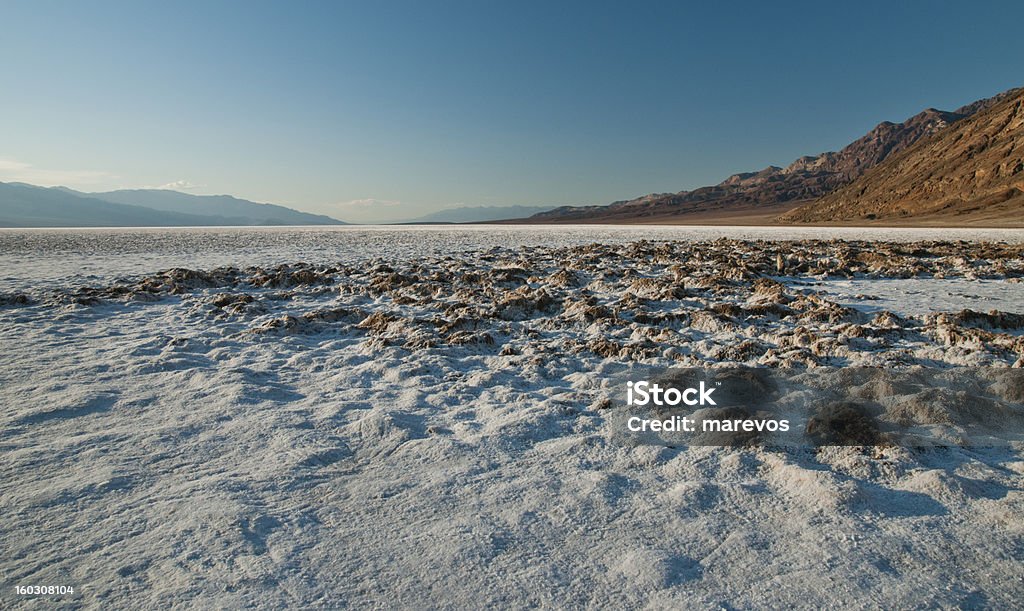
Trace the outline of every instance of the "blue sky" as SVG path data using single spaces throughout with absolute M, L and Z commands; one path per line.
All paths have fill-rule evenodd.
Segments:
M 63 185 L 90 191 L 171 185 L 195 193 L 228 193 L 356 221 L 405 219 L 450 206 L 592 204 L 716 183 L 729 175 L 841 147 L 883 120 L 900 121 L 926 107 L 949 109 L 1024 83 L 1024 54 L 1015 27 L 1024 21 L 1024 2 L 701 3 L 499 2 L 36 2 L 4 2 L 0 102 L 0 180 Z

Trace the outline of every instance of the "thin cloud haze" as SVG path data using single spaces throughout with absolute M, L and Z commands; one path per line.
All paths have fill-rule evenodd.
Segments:
M 178 180 L 155 186 L 141 187 L 144 189 L 171 190 L 178 191 L 189 191 L 202 188 L 205 185 L 196 184 L 186 180 Z
M 402 205 L 400 201 L 371 198 L 364 198 L 362 199 L 356 199 L 338 203 L 338 206 L 346 208 L 364 208 L 387 207 Z
M 114 178 L 112 174 L 103 171 L 54 169 L 38 167 L 30 163 L 7 157 L 8 158 L 0 158 L 0 182 L 21 182 L 50 187 L 55 186 L 66 186 L 70 187 L 95 185 Z

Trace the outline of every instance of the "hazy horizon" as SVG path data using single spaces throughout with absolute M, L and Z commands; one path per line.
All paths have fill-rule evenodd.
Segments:
M 13 2 L 6 7 L 8 27 L 0 47 L 9 60 L 0 71 L 7 84 L 1 118 L 6 143 L 0 150 L 0 180 L 96 192 L 140 188 L 167 188 L 194 194 L 225 194 L 360 223 L 412 219 L 453 207 L 604 204 L 653 192 L 678 191 L 718 182 L 730 174 L 788 163 L 797 157 L 840 148 L 884 120 L 901 121 L 929 106 L 948 110 L 1021 84 L 1018 48 L 1012 36 L 993 35 L 992 24 L 1021 21 L 1024 5 L 997 2 L 963 11 L 958 5 L 929 3 L 846 7 L 798 3 L 783 10 L 758 4 L 723 7 L 549 5 L 481 6 L 470 3 L 357 5 L 314 4 L 298 9 L 265 4 L 191 3 L 173 5 L 106 2 L 95 5 Z

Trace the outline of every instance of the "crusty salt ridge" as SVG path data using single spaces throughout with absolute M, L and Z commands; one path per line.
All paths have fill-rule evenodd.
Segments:
M 69 584 L 85 603 L 101 606 L 420 606 L 624 605 L 635 606 L 1014 606 L 1023 594 L 1024 464 L 1019 449 L 912 451 L 898 448 L 828 448 L 806 453 L 712 448 L 623 447 L 609 442 L 606 378 L 634 367 L 741 363 L 764 366 L 1022 366 L 1024 343 L 1020 306 L 924 312 L 872 308 L 872 294 L 840 304 L 828 283 L 935 279 L 985 283 L 992 304 L 1024 303 L 1024 246 L 994 243 L 721 240 L 694 244 L 655 242 L 504 250 L 354 265 L 285 265 L 268 268 L 169 271 L 102 286 L 17 291 L 3 295 L 0 334 L 4 466 L 0 486 L 5 605 L 29 606 L 12 585 Z
M 1024 230 L 1018 229 L 851 227 L 716 226 L 580 225 L 543 226 L 433 225 L 427 226 L 257 227 L 236 228 L 28 229 L 0 229 L 0 292 L 22 289 L 26 286 L 49 287 L 107 284 L 126 275 L 148 275 L 155 270 L 182 267 L 205 269 L 230 266 L 272 267 L 283 262 L 303 261 L 315 265 L 332 265 L 343 259 L 352 266 L 374 257 L 403 260 L 475 251 L 495 246 L 507 248 L 576 246 L 598 242 L 607 244 L 633 242 L 641 239 L 702 242 L 718 238 L 753 240 L 815 239 L 832 238 L 902 242 L 925 240 L 947 240 L 1024 242 Z

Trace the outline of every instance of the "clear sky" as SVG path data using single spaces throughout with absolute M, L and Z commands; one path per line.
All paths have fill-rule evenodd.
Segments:
M 1024 48 L 1018 31 L 1024 18 L 1024 2 L 612 2 L 215 2 L 37 2 L 3 2 L 0 42 L 0 179 L 89 190 L 166 186 L 195 193 L 227 193 L 356 221 L 408 218 L 451 206 L 593 204 L 717 183 L 728 175 L 839 148 L 884 120 L 899 121 L 927 107 L 950 109 L 1024 83 Z

